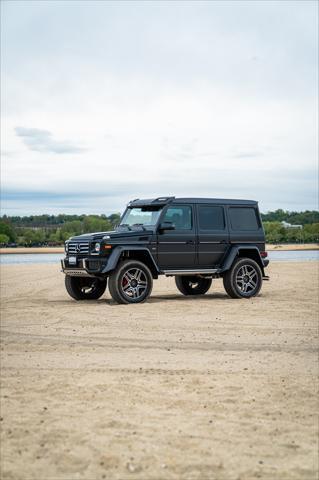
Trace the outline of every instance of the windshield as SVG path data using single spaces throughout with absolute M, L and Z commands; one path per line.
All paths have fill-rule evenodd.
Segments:
M 136 225 L 150 226 L 154 226 L 157 222 L 163 207 L 161 206 L 147 206 L 141 207 L 128 208 L 125 213 L 121 221 L 120 226 L 128 226 L 128 227 Z

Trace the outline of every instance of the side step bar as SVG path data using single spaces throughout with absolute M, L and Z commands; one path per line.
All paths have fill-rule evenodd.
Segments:
M 164 270 L 160 273 L 163 273 L 168 276 L 169 275 L 203 275 L 207 274 L 208 275 L 218 273 L 220 272 L 220 269 L 192 269 L 188 270 Z

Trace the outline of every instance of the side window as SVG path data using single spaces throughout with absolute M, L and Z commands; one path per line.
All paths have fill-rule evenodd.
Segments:
M 190 206 L 173 206 L 168 208 L 162 222 L 170 222 L 174 223 L 176 230 L 192 230 L 192 212 Z
M 198 212 L 199 230 L 225 230 L 225 223 L 224 216 L 223 207 L 217 206 L 208 206 L 200 205 L 198 208 Z
M 230 221 L 232 230 L 243 231 L 250 231 L 259 229 L 259 221 L 258 221 L 255 208 L 247 207 L 230 207 L 229 210 Z

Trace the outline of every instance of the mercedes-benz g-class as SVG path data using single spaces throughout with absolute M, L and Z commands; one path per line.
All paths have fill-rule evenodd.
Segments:
M 116 302 L 125 304 L 142 302 L 147 299 L 152 290 L 153 280 L 157 279 L 159 275 L 174 276 L 177 288 L 184 295 L 201 295 L 207 293 L 214 278 L 222 278 L 226 293 L 233 298 L 249 298 L 257 295 L 260 291 L 263 279 L 268 279 L 264 271 L 269 262 L 265 248 L 265 237 L 257 202 L 249 200 L 234 200 L 226 199 L 161 197 L 154 199 L 137 199 L 130 202 L 114 231 L 86 234 L 74 237 L 65 242 L 65 258 L 61 261 L 67 291 L 75 300 L 90 299 L 98 299 L 105 291 L 108 283 L 110 294 Z

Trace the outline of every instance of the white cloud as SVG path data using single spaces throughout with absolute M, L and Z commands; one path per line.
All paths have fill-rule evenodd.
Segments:
M 23 143 L 31 150 L 39 152 L 45 152 L 57 154 L 70 154 L 79 153 L 83 151 L 83 149 L 73 144 L 68 141 L 58 141 L 54 139 L 51 132 L 47 130 L 43 130 L 35 128 L 29 128 L 16 126 L 15 128 L 15 132 L 17 136 L 22 138 Z
M 316 94 L 316 45 L 317 28 L 313 20 L 315 4 L 300 2 L 229 2 L 225 9 L 225 2 L 169 3 L 109 3 L 64 2 L 63 16 L 60 3 L 48 2 L 44 5 L 12 2 L 4 7 L 7 21 L 4 33 L 3 130 L 3 148 L 7 153 L 2 162 L 4 190 L 14 192 L 42 192 L 42 211 L 84 208 L 99 212 L 118 210 L 129 198 L 164 194 L 258 198 L 264 210 L 279 207 L 295 209 L 316 207 L 317 133 Z M 5 205 L 10 208 L 32 211 L 32 197 L 26 202 L 10 196 Z M 13 36 L 18 25 L 20 42 Z M 39 208 L 35 195 L 34 208 Z

